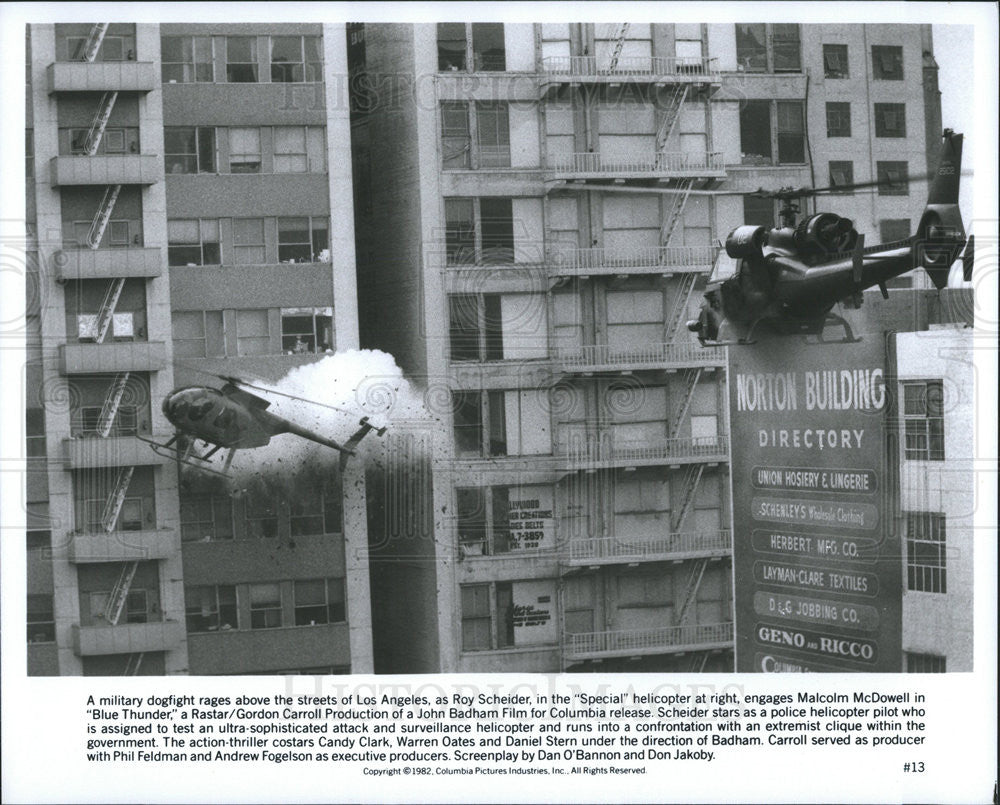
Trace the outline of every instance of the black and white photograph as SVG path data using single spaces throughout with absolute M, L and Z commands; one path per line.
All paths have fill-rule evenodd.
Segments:
M 2 417 L 4 800 L 14 802 L 205 801 L 243 801 L 996 801 L 997 7 L 971 3 L 294 4 L 3 4 Z M 66 758 L 67 777 L 52 774 L 51 752 Z

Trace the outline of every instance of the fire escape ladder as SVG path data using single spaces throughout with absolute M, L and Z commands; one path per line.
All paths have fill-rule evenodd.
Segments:
M 99 343 L 103 343 L 111 324 L 117 304 L 121 295 L 125 281 L 124 276 L 110 281 L 109 285 L 97 317 L 95 341 Z
M 696 273 L 682 273 L 677 283 L 678 291 L 676 298 L 667 322 L 667 342 L 672 343 L 677 339 L 681 326 L 685 321 L 691 296 L 695 286 L 697 278 Z
M 116 375 L 102 407 L 98 425 L 98 430 L 101 437 L 106 438 L 110 433 L 117 415 L 120 403 L 123 397 L 130 375 L 129 371 Z
M 616 40 L 611 55 L 608 71 L 613 71 L 616 67 L 624 47 L 628 31 L 630 27 L 630 22 L 622 23 L 616 35 Z
M 698 652 L 693 655 L 691 666 L 691 673 L 699 673 L 703 672 L 708 660 L 709 652 Z
M 673 533 L 679 533 L 685 519 L 695 499 L 697 491 L 704 470 L 705 464 L 698 463 L 689 465 L 683 480 L 684 489 L 682 495 L 681 502 L 671 523 Z
M 128 488 L 134 473 L 134 466 L 126 466 L 119 470 L 114 487 L 106 500 L 102 515 L 102 525 L 106 532 L 113 531 L 125 499 Z
M 669 99 L 656 136 L 657 150 L 662 151 L 666 150 L 668 141 L 674 130 L 679 119 L 681 107 L 686 99 L 689 89 L 689 84 L 682 84 L 675 88 Z
M 670 423 L 669 433 L 671 438 L 677 438 L 680 427 L 686 416 L 693 398 L 695 389 L 702 373 L 702 368 L 693 368 L 685 371 L 684 378 L 685 385 L 680 403 L 677 407 Z
M 677 618 L 677 624 L 683 624 L 685 619 L 691 611 L 694 602 L 708 563 L 708 558 L 700 558 L 693 563 L 684 594 L 684 600 Z
M 144 655 L 143 653 L 130 654 L 127 662 L 124 675 L 129 676 L 138 675 L 138 671 L 141 666 Z
M 678 192 L 671 196 L 670 208 L 661 230 L 661 246 L 669 246 L 672 235 L 683 214 L 689 196 L 694 183 L 694 179 L 683 179 L 677 185 Z
M 121 185 L 109 185 L 106 189 L 101 203 L 92 222 L 87 239 L 90 249 L 97 249 L 100 243 L 111 217 L 116 202 L 121 190 Z
M 85 143 L 85 149 L 88 156 L 96 155 L 106 127 L 113 110 L 118 95 L 117 91 L 109 91 L 102 94 L 97 111 L 89 129 Z
M 124 563 L 120 576 L 110 596 L 105 612 L 105 618 L 112 625 L 117 625 L 125 606 L 132 583 L 138 567 L 138 560 Z
M 109 27 L 109 23 L 96 23 L 91 29 L 84 48 L 83 60 L 89 63 L 94 61 Z

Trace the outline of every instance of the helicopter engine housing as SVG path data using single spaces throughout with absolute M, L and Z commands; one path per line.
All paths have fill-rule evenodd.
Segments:
M 727 254 L 733 259 L 762 257 L 763 247 L 767 241 L 767 233 L 764 226 L 743 225 L 736 228 L 728 235 L 725 246 Z
M 858 237 L 853 221 L 833 213 L 823 212 L 811 216 L 799 223 L 795 230 L 794 241 L 797 248 L 803 252 L 811 254 L 821 254 L 836 253 L 849 250 L 853 247 Z

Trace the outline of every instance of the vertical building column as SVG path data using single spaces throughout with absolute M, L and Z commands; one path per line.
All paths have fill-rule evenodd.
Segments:
M 367 533 L 367 506 L 364 465 L 359 458 L 351 458 L 347 463 L 342 474 L 343 502 L 343 523 L 345 566 L 345 593 L 347 600 L 348 628 L 352 674 L 369 674 L 374 672 L 371 599 L 369 571 L 369 555 Z
M 360 347 L 354 226 L 352 167 L 349 150 L 345 153 L 344 143 L 351 143 L 351 137 L 346 24 L 323 24 L 325 101 L 327 116 L 327 155 L 330 205 L 330 241 L 332 276 L 334 295 L 334 324 L 337 350 L 356 349 Z

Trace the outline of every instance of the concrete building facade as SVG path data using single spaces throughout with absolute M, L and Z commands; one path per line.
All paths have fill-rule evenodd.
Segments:
M 371 671 L 372 665 L 364 484 L 357 467 L 304 479 L 268 478 L 241 494 L 176 466 L 141 440 L 167 441 L 174 433 L 159 404 L 178 385 L 222 385 L 210 372 L 277 380 L 291 368 L 358 345 L 348 113 L 339 78 L 347 72 L 344 25 L 171 24 L 32 24 L 27 31 L 27 183 L 30 256 L 28 402 L 28 673 L 41 675 L 202 674 Z
M 877 188 L 824 198 L 822 207 L 852 218 L 872 243 L 909 236 L 925 202 L 925 183 L 902 180 L 926 172 L 940 138 L 940 112 L 929 27 L 918 26 L 757 24 L 444 24 L 355 26 L 349 56 L 355 93 L 354 148 L 363 344 L 391 351 L 408 374 L 424 381 L 446 432 L 427 467 L 425 533 L 403 537 L 391 514 L 373 516 L 373 599 L 376 612 L 376 667 L 388 671 L 723 671 L 732 669 L 733 622 L 725 351 L 698 346 L 686 329 L 727 232 L 741 223 L 776 225 L 775 200 L 698 192 L 881 182 Z M 802 198 L 799 215 L 815 211 L 814 200 Z

